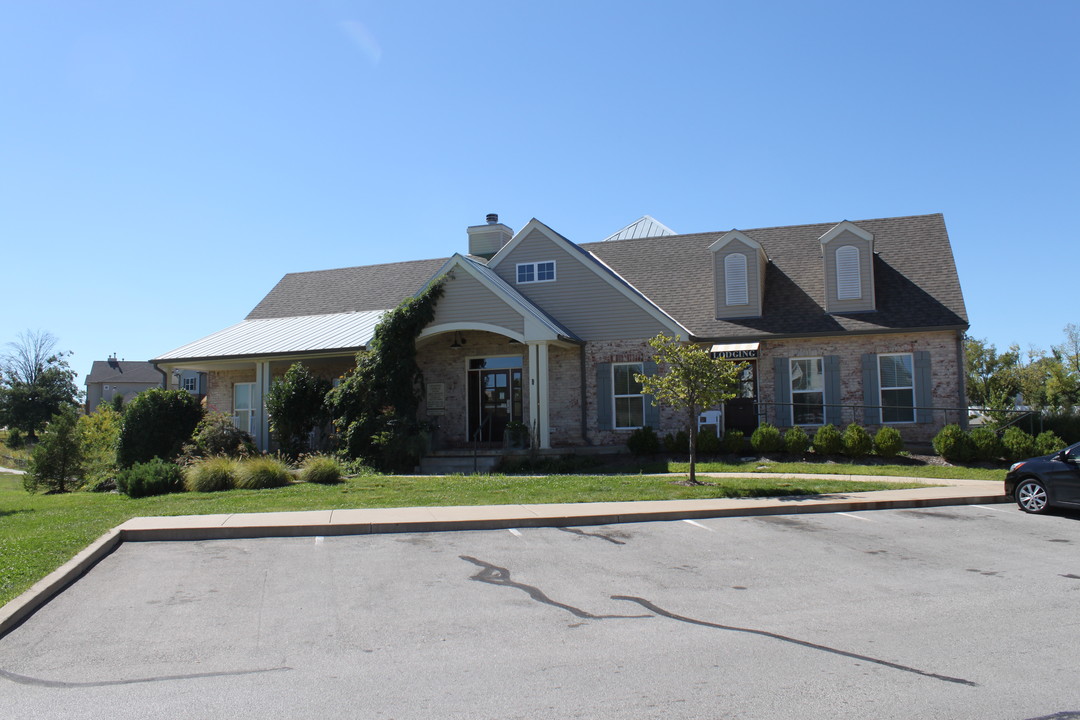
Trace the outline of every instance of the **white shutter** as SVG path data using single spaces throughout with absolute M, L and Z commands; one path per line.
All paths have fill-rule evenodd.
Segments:
M 725 270 L 725 279 L 726 305 L 748 305 L 747 263 L 746 256 L 739 253 L 727 255 L 724 260 Z
M 853 246 L 841 246 L 836 251 L 836 270 L 837 298 L 841 300 L 850 299 L 860 299 L 862 295 L 860 263 L 860 253 L 858 248 Z

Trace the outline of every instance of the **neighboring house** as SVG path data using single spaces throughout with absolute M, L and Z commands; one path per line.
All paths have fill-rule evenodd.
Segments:
M 91 371 L 86 378 L 86 412 L 93 412 L 101 402 L 112 402 L 114 397 L 118 395 L 122 396 L 124 402 L 128 402 L 138 393 L 151 388 L 163 387 L 163 375 L 152 362 L 117 360 L 115 356 L 105 361 L 94 361 Z
M 418 360 L 426 381 L 421 417 L 436 424 L 442 447 L 466 446 L 471 440 L 498 443 L 511 420 L 531 426 L 540 449 L 624 444 L 633 429 L 649 424 L 661 434 L 681 429 L 683 420 L 668 408 L 654 408 L 633 377 L 654 371 L 648 339 L 661 332 L 707 346 L 717 355 L 749 361 L 739 397 L 727 405 L 725 425 L 750 431 L 763 419 L 781 426 L 861 423 L 874 433 L 883 423 L 897 427 L 909 442 L 927 442 L 943 424 L 964 419 L 963 338 L 968 322 L 943 216 L 933 215 L 678 235 L 647 217 L 613 235 L 622 239 L 577 245 L 534 218 L 517 234 L 490 214 L 487 224 L 468 228 L 468 251 L 445 258 L 286 275 L 242 322 L 153 359 L 167 373 L 180 369 L 207 373 L 208 407 L 231 413 L 264 449 L 269 446 L 264 398 L 271 382 L 297 360 L 329 379 L 348 371 L 383 313 L 439 278 L 447 281 L 435 318 L 417 340 Z M 655 227 L 660 236 L 636 237 L 636 228 Z

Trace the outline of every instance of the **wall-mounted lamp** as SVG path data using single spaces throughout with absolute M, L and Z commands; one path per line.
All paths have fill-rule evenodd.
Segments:
M 462 346 L 466 343 L 466 339 L 462 337 L 459 337 L 459 333 L 455 331 L 453 343 L 451 344 L 450 349 L 455 350 L 460 350 Z

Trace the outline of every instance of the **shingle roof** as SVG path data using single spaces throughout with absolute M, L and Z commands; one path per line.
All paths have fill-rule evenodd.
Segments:
M 85 383 L 161 383 L 162 375 L 151 362 L 139 361 L 110 360 L 108 361 L 94 361 L 90 372 L 85 379 Z
M 286 274 L 270 292 L 247 316 L 247 320 L 295 316 L 321 315 L 344 312 L 386 310 L 397 306 L 400 301 L 416 293 L 449 258 L 442 258 L 398 263 Z
M 701 339 L 727 339 L 792 335 L 887 331 L 908 328 L 966 328 L 967 316 L 942 214 L 931 215 L 852 221 L 874 235 L 876 300 L 876 311 L 844 314 L 827 314 L 824 308 L 824 272 L 819 238 L 837 223 L 740 230 L 762 245 L 770 261 L 766 270 L 762 318 L 715 320 L 712 256 L 707 247 L 726 233 L 718 232 L 582 244 L 582 248 L 597 256 Z

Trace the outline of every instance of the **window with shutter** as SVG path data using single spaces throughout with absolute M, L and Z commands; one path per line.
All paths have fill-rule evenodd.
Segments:
M 740 253 L 734 253 L 724 258 L 725 273 L 726 305 L 748 305 L 747 262 L 746 256 Z
M 836 251 L 836 272 L 837 296 L 839 300 L 854 299 L 861 299 L 862 293 L 860 263 L 860 252 L 858 248 L 849 245 L 840 247 Z

